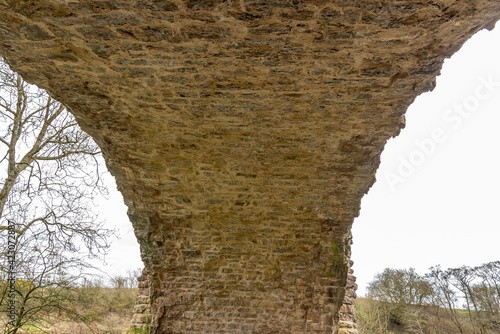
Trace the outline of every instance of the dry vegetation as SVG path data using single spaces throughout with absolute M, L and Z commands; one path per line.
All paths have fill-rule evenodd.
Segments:
M 431 306 L 426 306 L 418 309 L 417 312 L 408 314 L 404 323 L 396 323 L 386 308 L 382 304 L 375 300 L 363 298 L 357 298 L 356 307 L 358 315 L 358 328 L 359 334 L 408 334 L 412 333 L 435 334 L 453 334 L 457 333 L 457 327 L 447 315 L 447 310 Z M 464 310 L 458 310 L 459 317 L 464 326 L 464 334 L 470 334 L 477 333 L 474 329 L 468 322 L 468 313 Z
M 407 333 L 430 334 L 446 334 L 450 333 L 465 334 L 500 334 L 500 261 L 495 261 L 475 267 L 469 267 L 451 268 L 443 271 L 439 266 L 431 267 L 426 275 L 422 276 L 416 273 L 414 269 L 395 269 L 387 268 L 381 273 L 375 276 L 374 280 L 368 285 L 368 299 L 357 299 L 357 309 L 360 334 L 402 334 Z
M 108 288 L 94 282 L 88 282 L 82 287 L 78 288 L 73 291 L 76 295 L 74 301 L 74 305 L 76 312 L 82 316 L 80 321 L 65 319 L 65 317 L 59 317 L 57 313 L 45 317 L 52 319 L 51 324 L 38 328 L 34 326 L 24 326 L 18 333 L 27 334 L 38 333 L 59 334 L 118 334 L 127 333 L 130 323 L 137 293 L 137 288 L 122 287 Z

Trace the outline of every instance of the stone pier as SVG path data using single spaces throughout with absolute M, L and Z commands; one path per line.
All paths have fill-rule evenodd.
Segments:
M 354 284 L 350 269 L 351 226 L 360 209 L 360 200 L 373 184 L 381 153 L 387 140 L 401 132 L 406 109 L 418 95 L 433 88 L 444 59 L 454 54 L 471 35 L 484 28 L 493 28 L 500 15 L 500 3 L 496 0 L 398 0 L 390 1 L 342 0 L 0 0 L 0 55 L 28 81 L 44 88 L 71 109 L 81 127 L 95 138 L 125 200 L 149 278 L 151 333 L 259 333 L 263 334 L 300 333 L 355 333 Z

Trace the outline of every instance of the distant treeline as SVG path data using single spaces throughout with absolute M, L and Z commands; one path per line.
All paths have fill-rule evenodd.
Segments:
M 375 276 L 374 280 L 369 284 L 367 298 L 359 301 L 357 307 L 360 333 L 365 334 L 409 333 L 433 334 L 446 333 L 475 334 L 500 333 L 500 261 L 495 261 L 475 267 L 463 267 L 444 270 L 439 266 L 431 267 L 425 275 L 418 275 L 413 268 L 407 269 L 395 269 L 387 268 L 381 273 Z

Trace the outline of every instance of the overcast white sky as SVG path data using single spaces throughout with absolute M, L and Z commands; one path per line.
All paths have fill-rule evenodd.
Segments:
M 106 219 L 107 228 L 117 229 L 119 234 L 119 240 L 113 240 L 110 252 L 106 259 L 107 265 L 103 268 L 104 272 L 111 276 L 120 275 L 126 275 L 128 270 L 133 270 L 144 267 L 140 255 L 139 245 L 133 231 L 133 228 L 127 215 L 127 208 L 124 203 L 122 195 L 118 192 L 114 178 L 107 172 L 104 176 L 104 181 L 109 190 L 109 199 L 100 203 L 99 210 L 101 219 Z
M 389 141 L 382 155 L 382 162 L 377 174 L 377 181 L 368 194 L 363 198 L 361 214 L 355 221 L 353 231 L 354 239 L 353 252 L 354 268 L 359 284 L 358 295 L 364 295 L 366 285 L 375 275 L 386 267 L 399 268 L 415 267 L 422 275 L 430 266 L 441 264 L 444 268 L 478 264 L 500 259 L 500 193 L 500 130 L 500 27 L 490 32 L 482 31 L 469 40 L 459 52 L 446 61 L 434 92 L 420 95 L 407 112 L 407 126 L 398 137 Z M 109 177 L 108 183 L 113 192 L 110 201 L 102 204 L 101 208 L 110 225 L 120 227 L 122 239 L 115 242 L 108 260 L 109 266 L 105 271 L 112 275 L 125 274 L 127 270 L 142 267 L 138 245 L 129 222 L 121 195 L 115 191 L 114 181 Z
M 355 220 L 353 230 L 354 241 L 353 250 L 354 269 L 359 285 L 358 295 L 364 295 L 367 282 L 386 267 L 399 268 L 415 267 L 422 275 L 431 266 L 439 264 L 445 268 L 466 265 L 474 266 L 482 263 L 500 259 L 500 147 L 500 27 L 490 32 L 484 30 L 474 36 L 450 59 L 446 60 L 434 91 L 419 96 L 406 113 L 407 125 L 400 135 L 388 142 L 382 155 L 380 168 L 377 173 L 377 181 L 362 201 L 360 217 Z

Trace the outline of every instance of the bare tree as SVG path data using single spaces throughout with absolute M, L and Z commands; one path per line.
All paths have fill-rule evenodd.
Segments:
M 497 333 L 500 328 L 500 261 L 495 261 L 473 268 L 463 267 L 454 270 L 456 283 L 460 286 L 460 289 L 464 294 L 468 306 L 473 305 L 473 312 L 468 311 L 473 321 L 473 325 L 479 328 L 480 333 L 486 333 L 490 331 Z
M 481 320 L 481 316 L 479 306 L 474 291 L 475 282 L 477 278 L 476 273 L 474 269 L 463 265 L 462 267 L 449 269 L 446 272 L 450 284 L 460 292 L 465 302 L 464 306 L 468 312 L 469 318 L 471 323 L 474 327 L 473 328 L 474 333 L 477 333 L 476 328 L 479 328 L 479 333 L 484 334 L 486 333 L 485 324 Z
M 426 276 L 434 288 L 433 302 L 438 308 L 441 307 L 448 311 L 448 316 L 461 334 L 464 334 L 464 328 L 457 310 L 459 309 L 457 292 L 452 287 L 449 280 L 449 276 L 446 272 L 442 270 L 440 266 L 430 267 L 430 272 Z
M 500 260 L 473 267 L 465 266 L 443 270 L 438 266 L 431 267 L 425 276 L 420 276 L 412 269 L 386 269 L 375 277 L 368 287 L 368 296 L 372 300 L 364 301 L 359 306 L 358 313 L 361 332 L 372 333 L 383 331 L 387 332 L 394 328 L 405 333 L 418 333 L 422 334 L 431 330 L 438 333 L 450 333 L 449 320 L 456 326 L 455 332 L 463 334 L 468 333 L 486 334 L 500 332 Z
M 111 276 L 110 279 L 111 286 L 114 288 L 125 288 L 130 289 L 137 288 L 139 283 L 139 279 L 142 274 L 142 270 L 141 268 L 137 268 L 137 269 L 127 271 L 126 275 L 119 275 Z
M 420 321 L 419 317 L 422 309 L 432 294 L 432 288 L 430 284 L 412 268 L 408 269 L 395 269 L 387 268 L 380 274 L 376 275 L 375 279 L 369 283 L 368 290 L 368 296 L 383 303 L 387 309 L 393 321 L 397 324 L 407 327 L 408 329 L 413 328 L 421 329 Z
M 378 300 L 385 301 L 393 304 L 410 305 L 423 305 L 432 292 L 429 283 L 412 268 L 408 269 L 395 269 L 387 268 L 381 273 L 376 275 L 375 279 L 369 283 L 368 290 L 370 296 Z
M 75 307 L 73 302 L 77 299 L 79 279 L 83 269 L 89 267 L 82 257 L 75 254 L 68 253 L 55 255 L 49 247 L 39 247 L 38 236 L 26 232 L 19 236 L 16 251 L 16 281 L 15 285 L 16 301 L 16 310 L 17 316 L 14 325 L 6 326 L 5 333 L 14 334 L 25 325 L 42 329 L 58 321 L 62 318 L 89 324 L 89 319 L 83 317 Z M 1 303 L 2 309 L 5 304 Z
M 379 334 L 386 334 L 389 332 L 388 327 L 390 314 L 389 316 L 388 311 L 386 305 L 376 300 L 368 299 L 364 299 L 363 302 L 359 301 L 356 312 L 357 312 L 359 331 L 360 333 Z
M 59 311 L 67 310 L 64 305 L 55 301 L 63 299 L 62 288 L 74 286 L 75 280 L 90 266 L 88 259 L 102 256 L 107 252 L 112 231 L 103 228 L 103 222 L 98 221 L 92 200 L 106 191 L 100 179 L 97 158 L 100 154 L 99 149 L 90 137 L 79 128 L 73 116 L 60 104 L 44 91 L 26 83 L 20 76 L 10 70 L 4 63 L 0 63 L 0 239 L 3 261 L 7 240 L 7 220 L 15 221 L 16 243 L 16 265 L 17 278 L 27 283 L 20 289 L 16 283 L 18 320 L 16 325 L 6 333 L 15 333 L 23 324 L 38 325 L 41 321 L 32 314 L 43 315 L 60 306 Z M 0 272 L 7 272 L 7 263 L 1 262 Z M 7 304 L 2 301 L 0 308 L 5 308 Z M 38 324 L 31 320 L 37 318 Z
M 478 276 L 482 283 L 478 289 L 477 295 L 480 300 L 481 308 L 487 312 L 493 319 L 492 320 L 497 326 L 500 325 L 500 261 L 496 261 L 487 263 L 475 268 L 477 276 Z

